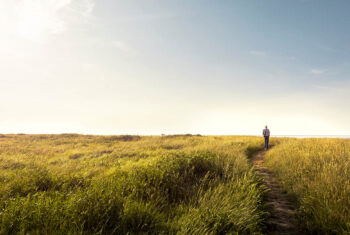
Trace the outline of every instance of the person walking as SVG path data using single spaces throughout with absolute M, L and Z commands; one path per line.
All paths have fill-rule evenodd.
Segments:
M 270 130 L 269 130 L 267 125 L 266 125 L 264 130 L 263 128 L 263 134 L 265 141 L 265 150 L 268 150 L 269 146 L 269 140 L 270 134 Z

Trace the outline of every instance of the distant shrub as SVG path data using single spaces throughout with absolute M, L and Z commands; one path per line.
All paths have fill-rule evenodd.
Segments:
M 194 134 L 175 134 L 173 135 L 162 135 L 163 138 L 171 138 L 186 137 L 190 137 L 197 136 L 195 137 L 200 137 L 203 135 L 198 134 L 192 135 Z
M 67 138 L 76 138 L 80 136 L 79 134 L 73 133 L 63 133 L 59 135 L 60 137 Z
M 136 135 L 122 135 L 118 136 L 106 136 L 102 137 L 101 141 L 102 140 L 104 142 L 123 141 L 124 142 L 134 141 L 137 141 L 141 139 L 141 137 Z

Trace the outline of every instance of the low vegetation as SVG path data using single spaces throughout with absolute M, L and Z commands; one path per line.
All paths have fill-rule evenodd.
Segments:
M 0 234 L 136 234 L 140 233 L 157 234 L 256 234 L 265 233 L 264 224 L 268 215 L 264 204 L 265 188 L 250 163 L 250 159 L 263 148 L 262 137 L 207 136 L 191 135 L 155 136 L 96 136 L 69 134 L 57 135 L 25 135 L 0 135 Z M 311 233 L 345 234 L 350 232 L 350 141 L 343 139 L 306 139 L 278 138 L 272 140 L 273 148 L 266 153 L 265 165 L 272 170 L 280 183 L 296 204 L 300 231 Z
M 343 234 L 350 233 L 350 140 L 342 139 L 283 139 L 278 145 L 268 152 L 265 161 L 268 167 L 273 170 L 281 183 L 290 195 L 297 200 L 298 208 L 297 217 L 304 231 L 311 233 L 338 234 Z
M 62 135 L 1 135 L 0 143 L 0 234 L 16 233 L 27 234 L 124 234 L 143 233 L 156 234 L 196 234 L 261 233 L 264 216 L 262 197 L 265 189 L 246 158 L 262 148 L 262 139 L 255 137 L 208 137 L 187 135 L 154 137 L 126 136 L 86 136 L 71 134 Z

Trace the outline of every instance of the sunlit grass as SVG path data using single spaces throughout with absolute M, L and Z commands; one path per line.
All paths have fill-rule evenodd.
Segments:
M 298 218 L 303 227 L 311 232 L 336 233 L 350 233 L 350 141 L 342 139 L 285 139 L 268 153 L 266 158 L 266 162 L 270 169 L 274 171 L 282 184 L 289 193 L 297 198 L 298 202 Z
M 265 214 L 262 209 L 262 195 L 264 191 L 246 156 L 262 148 L 262 139 L 253 137 L 231 137 L 227 136 L 217 137 L 185 136 L 146 137 L 132 136 L 85 136 L 70 134 L 60 135 L 3 135 L 0 139 L 0 220 L 1 234 L 15 233 L 70 234 L 119 234 L 144 232 L 151 233 L 207 234 L 244 233 L 260 233 L 263 219 Z

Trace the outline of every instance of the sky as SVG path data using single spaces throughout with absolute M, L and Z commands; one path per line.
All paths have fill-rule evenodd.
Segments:
M 2 0 L 0 11 L 0 133 L 69 133 L 92 134 L 134 134 L 151 135 L 188 133 L 210 135 L 260 135 L 264 126 L 268 124 L 272 135 L 350 135 L 350 1 L 346 0 L 252 0 L 222 1 L 199 0 Z

